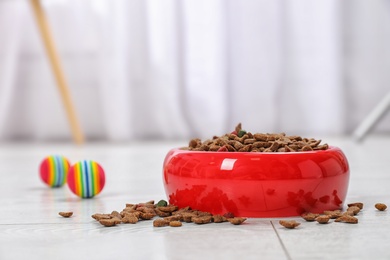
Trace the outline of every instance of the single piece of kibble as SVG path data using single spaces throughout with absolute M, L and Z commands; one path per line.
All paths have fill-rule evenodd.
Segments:
M 345 214 L 341 215 L 343 216 L 338 217 L 335 221 L 336 222 L 341 222 L 353 224 L 357 224 L 358 222 L 358 218 L 356 218 L 356 217 Z
M 67 183 L 71 191 L 78 196 L 82 198 L 91 198 L 100 193 L 104 187 L 105 183 L 105 174 L 103 168 L 96 162 L 89 160 L 84 160 L 76 163 L 69 169 L 67 179 Z
M 73 212 L 59 212 L 59 215 L 63 217 L 68 218 L 72 216 L 73 214 Z
M 245 220 L 246 222 L 246 218 L 239 217 L 235 217 L 233 218 L 229 218 L 228 220 L 231 224 L 236 225 L 241 225 Z
M 379 211 L 383 211 L 387 209 L 387 205 L 382 203 L 376 203 L 375 206 L 375 208 L 379 210 Z
M 329 222 L 330 216 L 328 215 L 321 215 L 319 216 L 315 219 L 318 223 L 323 224 L 327 224 Z
M 163 206 L 159 207 L 159 210 L 163 212 L 170 212 L 170 213 L 174 211 L 178 210 L 178 207 L 174 205 L 169 205 L 167 206 Z
M 246 131 L 244 130 L 240 130 L 237 135 L 239 137 L 241 137 L 246 134 Z
M 293 229 L 300 225 L 300 223 L 294 220 L 289 220 L 291 221 L 285 220 L 281 220 L 280 219 L 279 224 L 286 228 L 291 229 Z
M 168 205 L 167 201 L 163 200 L 162 200 L 158 201 L 158 203 L 156 205 L 156 207 L 164 207 Z
M 117 224 L 119 223 L 114 219 L 100 219 L 99 222 L 102 225 L 107 227 L 111 227 L 116 225 Z
M 57 155 L 51 155 L 44 158 L 40 165 L 39 171 L 41 180 L 46 184 L 51 187 L 61 187 L 66 183 L 67 179 L 67 174 L 70 167 L 70 163 L 68 159 L 63 156 Z
M 153 226 L 156 227 L 163 227 L 169 225 L 169 222 L 161 218 L 159 219 L 157 219 L 153 221 Z

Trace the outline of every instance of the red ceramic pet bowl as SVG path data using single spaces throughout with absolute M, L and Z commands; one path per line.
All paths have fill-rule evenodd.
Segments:
M 298 216 L 305 212 L 321 213 L 325 210 L 332 210 L 341 209 L 347 194 L 350 173 L 348 162 L 343 152 L 339 148 L 330 146 L 327 150 L 296 152 L 271 153 L 257 152 L 208 152 L 173 149 L 166 155 L 163 167 L 163 178 L 165 190 L 170 203 L 182 207 L 189 206 L 194 209 L 205 211 L 215 214 L 223 214 L 231 211 L 235 216 L 248 217 L 281 217 Z

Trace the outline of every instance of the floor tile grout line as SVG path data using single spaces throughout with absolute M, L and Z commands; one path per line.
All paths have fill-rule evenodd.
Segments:
M 292 260 L 292 259 L 280 236 L 273 223 L 271 219 L 270 222 L 274 230 L 281 245 L 283 250 L 285 253 L 288 260 Z

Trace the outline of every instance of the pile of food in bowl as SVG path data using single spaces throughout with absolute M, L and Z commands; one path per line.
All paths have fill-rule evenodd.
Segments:
M 300 136 L 288 136 L 284 133 L 276 134 L 269 134 L 257 133 L 253 134 L 242 129 L 242 123 L 238 124 L 233 132 L 224 135 L 220 137 L 216 136 L 203 142 L 198 138 L 192 139 L 189 143 L 188 147 L 183 147 L 184 150 L 197 151 L 206 151 L 229 152 L 297 152 L 321 150 L 325 150 L 329 148 L 328 144 L 320 145 L 321 141 L 313 138 L 303 138 Z
M 236 216 L 247 217 L 277 217 L 298 216 L 305 212 L 322 212 L 326 210 L 332 210 L 341 209 L 347 194 L 349 179 L 349 167 L 347 159 L 340 148 L 326 144 L 321 144 L 321 140 L 296 136 L 290 136 L 283 133 L 277 134 L 250 133 L 242 129 L 241 124 L 237 124 L 235 130 L 222 136 L 215 136 L 208 140 L 192 139 L 186 147 L 171 149 L 166 156 L 163 167 L 163 178 L 165 190 L 170 203 L 182 207 L 188 206 L 216 214 L 231 212 Z

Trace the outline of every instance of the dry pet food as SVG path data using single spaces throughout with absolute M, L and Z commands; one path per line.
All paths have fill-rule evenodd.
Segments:
M 351 212 L 354 214 L 352 215 L 357 215 L 360 211 L 361 209 L 357 206 L 350 206 L 349 208 L 348 206 L 347 212 Z
M 197 217 L 192 217 L 192 222 L 194 222 L 196 224 L 206 224 L 211 222 L 212 218 L 211 216 L 195 216 Z
M 358 208 L 363 209 L 363 205 L 364 207 L 363 203 L 359 202 L 354 202 L 356 203 L 351 203 L 347 204 L 348 207 L 355 206 L 360 207 Z
M 313 221 L 317 220 L 316 219 L 319 215 L 320 214 L 312 213 L 305 213 L 301 215 L 303 219 L 304 219 L 309 222 Z
M 228 220 L 231 224 L 238 225 L 242 224 L 246 219 L 246 218 L 239 217 L 235 217 L 233 218 L 229 218 Z
M 63 217 L 68 218 L 72 216 L 73 214 L 73 212 L 59 212 L 59 215 Z
M 156 207 L 163 207 L 164 205 L 164 207 L 168 205 L 167 201 L 163 200 L 160 200 L 156 205 Z
M 330 216 L 328 215 L 321 215 L 319 216 L 315 219 L 318 223 L 323 224 L 327 224 L 329 222 L 330 218 Z
M 126 204 L 124 209 L 120 212 L 114 211 L 108 214 L 97 213 L 92 215 L 92 217 L 101 224 L 107 227 L 115 226 L 122 223 L 127 224 L 135 224 L 141 221 L 154 219 L 158 215 L 160 218 L 153 220 L 153 227 L 166 227 L 164 226 L 178 227 L 182 226 L 182 222 L 199 224 L 218 223 L 229 221 L 231 224 L 238 225 L 242 224 L 247 219 L 245 218 L 234 217 L 233 213 L 227 213 L 223 215 L 213 215 L 210 213 L 191 209 L 190 207 L 185 207 L 180 209 L 174 205 L 170 205 L 165 201 L 161 200 L 154 205 L 154 201 L 149 201 L 145 203 L 132 204 L 128 203 Z
M 344 212 L 340 215 L 356 216 L 355 215 L 353 211 L 348 211 L 348 210 Z
M 387 209 L 387 205 L 382 203 L 376 203 L 375 206 L 375 208 L 379 210 L 379 211 L 383 211 Z
M 294 220 L 281 220 L 280 219 L 279 224 L 286 228 L 291 229 L 293 229 L 299 226 L 300 224 L 300 223 Z
M 92 217 L 93 218 L 98 221 L 100 221 L 102 219 L 111 219 L 111 218 L 110 214 L 105 214 L 95 213 L 97 214 L 93 214 Z
M 169 225 L 169 221 L 167 221 L 163 219 L 159 218 L 161 219 L 157 219 L 153 221 L 153 226 L 156 227 L 163 227 Z
M 242 129 L 241 122 L 236 126 L 235 130 L 222 136 L 215 136 L 211 139 L 202 141 L 198 138 L 190 140 L 188 147 L 184 147 L 181 149 L 195 151 L 240 152 L 301 152 L 317 150 L 325 150 L 329 148 L 328 144 L 320 144 L 322 140 L 317 140 L 313 138 L 304 138 L 300 136 L 288 136 L 284 133 L 273 134 L 267 133 L 257 133 L 253 134 Z
M 159 207 L 159 210 L 163 212 L 167 212 L 172 213 L 172 212 L 177 210 L 178 208 L 179 207 L 172 205 L 168 205 L 170 206 L 163 206 Z
M 124 223 L 135 224 L 139 221 L 139 216 L 138 218 L 137 214 L 131 213 L 124 213 L 122 218 L 122 222 Z
M 333 211 L 324 211 L 324 214 L 329 216 L 331 219 L 335 219 L 341 216 L 342 214 L 341 210 L 335 210 Z
M 115 226 L 117 223 L 117 221 L 113 219 L 103 219 L 99 220 L 99 223 L 103 225 L 103 226 L 110 227 Z
M 357 224 L 358 223 L 358 219 L 356 217 L 345 214 L 341 215 L 343 216 L 338 217 L 335 221 L 336 222 L 341 222 L 353 224 Z
M 349 223 L 353 223 L 354 224 L 358 223 L 358 219 L 355 217 L 363 208 L 363 203 L 359 202 L 354 202 L 356 203 L 351 203 L 347 204 L 348 208 L 343 212 L 340 210 L 329 210 L 325 211 L 321 214 L 312 213 L 308 212 L 301 215 L 302 218 L 309 222 L 314 221 L 314 220 L 321 224 L 324 224 L 329 223 L 330 219 L 335 219 L 335 222 Z

